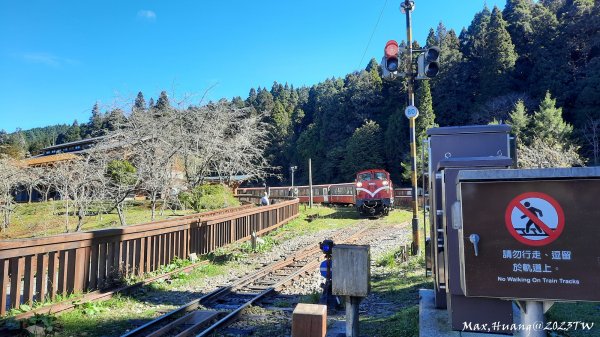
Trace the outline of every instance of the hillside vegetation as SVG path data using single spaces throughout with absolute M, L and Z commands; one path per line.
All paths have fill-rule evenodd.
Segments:
M 421 114 L 417 120 L 418 139 L 424 138 L 426 128 L 435 125 L 446 126 L 505 122 L 516 126 L 520 148 L 529 160 L 521 163 L 525 167 L 566 166 L 582 164 L 581 157 L 590 165 L 598 165 L 600 159 L 600 4 L 592 0 L 508 0 L 504 9 L 486 7 L 476 14 L 469 26 L 458 32 L 446 29 L 443 23 L 431 29 L 425 43 L 412 42 L 415 47 L 438 45 L 441 49 L 441 72 L 434 80 L 418 82 L 416 101 Z M 297 183 L 307 182 L 307 159 L 312 158 L 315 183 L 349 181 L 356 170 L 370 166 L 381 166 L 390 171 L 397 182 L 402 179 L 402 162 L 408 162 L 408 122 L 402 113 L 407 99 L 402 79 L 382 79 L 378 63 L 373 58 L 364 70 L 354 72 L 342 78 L 331 78 L 309 87 L 294 87 L 288 84 L 274 83 L 271 88 L 251 88 L 247 98 L 236 97 L 227 103 L 240 108 L 251 108 L 264 116 L 271 129 L 267 156 L 271 166 L 282 168 L 281 172 L 287 180 L 287 166 L 298 165 Z M 129 107 L 102 112 L 96 104 L 88 122 L 23 131 L 3 136 L 3 151 L 14 156 L 24 156 L 52 144 L 105 134 L 129 116 Z M 139 110 L 169 103 L 164 91 L 155 104 L 152 98 L 147 104 L 141 91 L 132 106 Z

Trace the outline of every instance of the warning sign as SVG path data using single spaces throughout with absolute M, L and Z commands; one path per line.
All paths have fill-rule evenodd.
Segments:
M 513 299 L 582 301 L 600 301 L 600 252 L 599 248 L 600 228 L 600 205 L 598 198 L 600 187 L 600 168 L 552 169 L 534 171 L 538 177 L 531 179 L 531 170 L 508 170 L 460 171 L 457 188 L 460 198 L 462 228 L 459 230 L 461 262 L 461 287 L 467 296 Z M 476 244 L 470 240 L 472 233 L 480 237 Z M 567 173 L 574 176 L 567 178 L 560 173 Z
M 563 210 L 558 202 L 547 194 L 538 192 L 527 192 L 520 195 L 511 200 L 506 209 L 505 216 L 505 221 L 507 229 L 514 238 L 520 242 L 530 246 L 544 246 L 556 240 L 560 235 L 564 229 L 565 219 Z

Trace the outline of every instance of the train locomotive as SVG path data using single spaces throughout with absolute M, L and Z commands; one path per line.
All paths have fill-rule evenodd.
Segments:
M 357 173 L 356 180 L 356 207 L 360 214 L 364 216 L 370 216 L 387 215 L 394 204 L 394 192 L 392 183 L 388 172 L 381 169 L 369 169 Z

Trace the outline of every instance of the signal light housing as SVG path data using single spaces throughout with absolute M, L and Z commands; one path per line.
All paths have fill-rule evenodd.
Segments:
M 420 54 L 417 59 L 417 65 L 418 71 L 416 79 L 427 79 L 435 77 L 439 72 L 439 64 L 440 48 L 434 46 L 426 49 L 424 53 Z
M 389 40 L 386 44 L 384 51 L 384 56 L 386 60 L 386 65 L 385 63 L 386 69 L 390 72 L 397 72 L 399 64 L 398 56 L 399 52 L 399 48 L 398 43 L 394 40 Z
M 399 62 L 400 48 L 396 40 L 389 40 L 386 44 L 384 50 L 384 55 L 381 62 L 381 66 L 383 71 L 383 77 L 392 77 L 397 74 L 400 66 Z
M 331 240 L 325 240 L 319 244 L 319 246 L 322 251 L 325 255 L 331 255 L 333 247 L 334 247 L 334 242 Z

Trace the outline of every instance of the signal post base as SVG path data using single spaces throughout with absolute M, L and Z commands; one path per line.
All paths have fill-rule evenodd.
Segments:
M 432 289 L 419 289 L 419 337 L 495 337 L 508 336 L 523 337 L 527 336 L 527 331 L 518 331 L 513 334 L 505 334 L 476 332 L 452 331 L 448 311 L 441 309 L 436 309 L 434 301 L 434 294 Z M 513 305 L 513 322 L 518 325 L 521 321 L 520 311 L 516 305 Z

